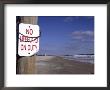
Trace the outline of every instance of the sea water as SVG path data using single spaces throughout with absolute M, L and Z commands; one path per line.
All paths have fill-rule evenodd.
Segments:
M 82 56 L 84 57 L 77 56 L 79 57 L 71 56 L 61 56 L 65 59 L 72 60 L 83 62 L 90 63 L 94 64 L 94 56 L 90 57 L 92 56 Z

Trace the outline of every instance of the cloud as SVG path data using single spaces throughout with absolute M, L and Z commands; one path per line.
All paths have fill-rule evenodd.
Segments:
M 70 42 L 72 43 L 67 43 L 69 44 L 65 45 L 63 53 L 64 52 L 66 51 L 67 54 L 76 54 L 81 53 L 79 54 L 84 53 L 82 54 L 87 53 L 89 54 L 94 53 L 94 43 L 92 42 L 86 42 L 76 41 L 78 42 L 74 41 L 76 42 L 72 41 Z
M 94 19 L 94 16 L 85 16 L 86 19 Z
M 72 38 L 75 39 L 85 41 L 93 41 L 94 37 L 94 32 L 92 31 L 75 31 L 73 32 L 72 33 Z
M 92 31 L 76 31 L 72 32 L 72 35 L 85 36 L 83 35 L 92 36 L 94 35 L 94 32 Z
M 68 16 L 64 18 L 64 22 L 71 22 L 84 19 L 85 20 L 89 20 L 94 19 L 94 16 Z
M 69 16 L 65 18 L 64 21 L 65 22 L 72 22 L 73 21 L 73 17 Z

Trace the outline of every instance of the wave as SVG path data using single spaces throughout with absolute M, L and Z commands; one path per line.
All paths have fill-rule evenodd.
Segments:
M 80 57 L 72 56 L 63 56 L 61 57 L 67 60 L 74 60 L 82 62 L 90 63 L 94 64 L 94 56 L 87 56 L 83 57 L 79 56 Z

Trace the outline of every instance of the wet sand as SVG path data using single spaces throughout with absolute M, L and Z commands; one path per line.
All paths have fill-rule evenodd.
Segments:
M 37 56 L 36 61 L 36 69 L 37 67 L 36 72 L 36 74 L 94 74 L 94 64 L 93 64 L 82 62 L 71 60 L 66 60 L 61 57 L 49 56 Z

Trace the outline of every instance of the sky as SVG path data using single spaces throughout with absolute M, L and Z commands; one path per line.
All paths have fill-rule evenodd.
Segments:
M 44 54 L 51 55 L 66 55 L 83 54 L 94 54 L 94 16 L 38 16 L 38 24 L 40 28 L 41 34 L 39 45 L 39 50 L 38 55 Z

